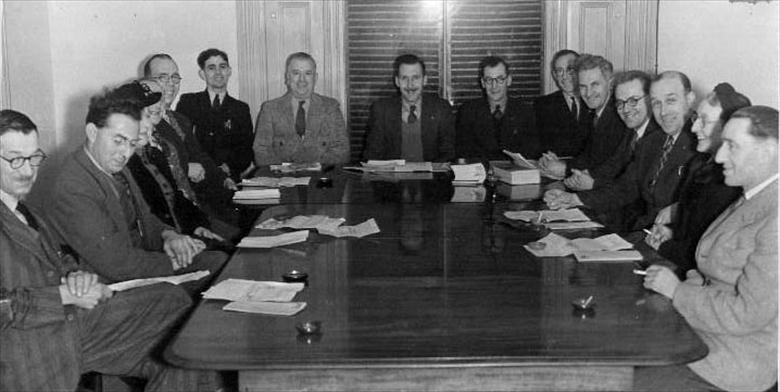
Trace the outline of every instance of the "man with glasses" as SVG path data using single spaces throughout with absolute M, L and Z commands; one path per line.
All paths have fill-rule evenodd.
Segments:
M 650 96 L 653 113 L 663 132 L 651 132 L 642 138 L 642 142 L 637 144 L 634 158 L 627 167 L 624 173 L 613 182 L 596 189 L 575 194 L 556 190 L 547 191 L 544 198 L 550 208 L 558 209 L 583 205 L 600 213 L 605 221 L 613 230 L 633 232 L 651 227 L 658 212 L 662 208 L 676 201 L 678 187 L 688 162 L 695 154 L 694 144 L 696 140 L 691 132 L 691 106 L 696 98 L 691 89 L 689 79 L 684 74 L 674 71 L 667 71 L 657 76 L 651 83 Z M 627 114 L 625 101 L 631 97 L 637 97 L 641 92 L 637 89 L 633 94 L 625 88 L 620 90 L 622 113 L 625 119 Z
M 455 118 L 452 108 L 448 102 L 432 94 L 423 94 L 426 82 L 425 63 L 417 55 L 405 54 L 396 58 L 393 64 L 394 82 L 400 93 L 399 95 L 382 99 L 372 104 L 369 117 L 366 147 L 363 157 L 368 160 L 404 159 L 413 162 L 447 162 L 455 158 Z
M 235 182 L 241 182 L 241 175 L 249 166 L 253 158 L 252 144 L 254 137 L 249 105 L 228 95 L 227 86 L 232 72 L 226 52 L 212 48 L 199 53 L 197 63 L 200 69 L 197 73 L 206 84 L 206 89 L 202 92 L 182 94 L 175 110 L 190 119 L 194 126 L 194 133 L 201 147 L 224 172 Z
M 560 157 L 572 157 L 578 155 L 585 146 L 585 142 L 590 132 L 591 116 L 585 104 L 579 96 L 577 74 L 574 68 L 574 62 L 579 56 L 577 52 L 568 49 L 564 49 L 555 53 L 550 64 L 552 77 L 558 90 L 550 94 L 539 97 L 534 101 L 535 124 L 540 146 L 539 152 L 531 158 L 535 158 L 542 152 L 551 152 Z
M 162 120 L 155 128 L 158 135 L 171 143 L 174 147 L 168 157 L 173 168 L 180 166 L 188 168 L 186 173 L 173 172 L 181 183 L 185 177 L 189 178 L 191 187 L 197 195 L 198 201 L 210 215 L 229 221 L 233 220 L 231 205 L 232 192 L 237 189 L 235 182 L 227 176 L 201 148 L 199 142 L 194 134 L 191 119 L 170 109 L 172 104 L 178 94 L 181 78 L 177 64 L 168 54 L 160 53 L 151 56 L 144 64 L 144 77 L 155 79 L 159 82 L 163 89 L 163 107 Z M 182 165 L 175 165 L 172 160 L 179 160 Z
M 527 157 L 534 156 L 537 150 L 535 134 L 532 128 L 532 115 L 529 107 L 520 98 L 509 98 L 508 93 L 512 80 L 508 63 L 500 57 L 489 56 L 482 59 L 479 65 L 480 83 L 485 92 L 485 97 L 464 103 L 459 109 L 456 128 L 457 141 L 456 146 L 458 158 L 476 158 L 485 161 L 507 159 L 502 150 L 518 152 Z
M 46 157 L 39 147 L 37 127 L 25 114 L 11 110 L 1 110 L 0 115 L 0 230 L 0 366 L 0 390 L 12 391 L 76 390 L 80 374 L 93 371 L 109 374 L 146 378 L 146 391 L 195 391 L 201 385 L 211 390 L 216 390 L 214 374 L 176 369 L 153 360 L 150 354 L 170 332 L 170 327 L 188 310 L 191 300 L 181 288 L 167 284 L 157 284 L 115 294 L 92 273 L 81 270 L 72 256 L 63 253 L 42 216 L 23 202 L 37 178 L 38 168 Z M 197 383 L 199 377 L 211 380 L 211 385 Z
M 207 269 L 216 274 L 227 259 L 227 255 L 221 252 L 203 251 L 206 245 L 201 241 L 179 233 L 152 214 L 131 174 L 125 167 L 139 142 L 139 122 L 141 118 L 142 104 L 136 100 L 125 98 L 114 90 L 91 98 L 86 121 L 86 140 L 84 146 L 77 149 L 63 163 L 53 189 L 53 205 L 49 212 L 54 227 L 62 243 L 67 243 L 79 256 L 82 264 L 100 276 L 102 282 L 111 283 L 133 279 L 166 276 Z M 186 283 L 184 287 L 195 294 L 211 279 L 202 279 L 198 281 Z

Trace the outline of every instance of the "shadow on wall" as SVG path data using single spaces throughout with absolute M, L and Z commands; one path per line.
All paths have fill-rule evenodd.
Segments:
M 39 170 L 37 180 L 28 198 L 28 202 L 40 210 L 45 212 L 51 205 L 51 196 L 55 182 L 65 158 L 75 150 L 83 145 L 85 138 L 85 120 L 90 98 L 100 91 L 84 90 L 70 97 L 65 104 L 64 123 L 56 128 L 57 135 L 55 145 L 46 147 L 46 153 L 48 158 Z M 39 130 L 43 132 L 52 132 L 52 130 Z

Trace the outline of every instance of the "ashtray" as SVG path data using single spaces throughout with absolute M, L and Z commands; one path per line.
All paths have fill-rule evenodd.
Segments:
M 313 335 L 321 333 L 321 321 L 305 321 L 296 324 L 295 326 L 298 331 L 300 335 Z
M 282 275 L 282 279 L 287 283 L 300 282 L 305 282 L 308 277 L 308 273 L 298 270 L 294 269 L 289 271 Z
M 321 177 L 317 182 L 316 186 L 319 188 L 332 188 L 333 184 L 333 180 L 327 177 Z
M 595 305 L 595 301 L 593 301 L 594 297 L 592 295 L 588 297 L 578 298 L 572 301 L 572 305 L 575 309 L 580 310 L 585 310 L 592 309 Z

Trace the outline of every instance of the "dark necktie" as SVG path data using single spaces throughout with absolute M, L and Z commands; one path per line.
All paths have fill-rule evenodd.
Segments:
M 415 112 L 416 110 L 416 105 L 411 105 L 409 111 L 407 122 L 409 124 L 415 123 L 417 120 L 417 116 Z
M 299 137 L 303 137 L 306 129 L 306 115 L 304 107 L 305 100 L 299 101 L 298 109 L 296 114 L 295 127 L 296 132 Z
M 492 113 L 494 120 L 499 121 L 500 121 L 503 115 L 503 113 L 501 109 L 501 105 L 496 105 L 494 110 Z
M 638 136 L 637 132 L 633 130 L 631 130 L 632 134 L 631 133 L 630 150 L 632 154 L 635 150 L 638 139 L 639 139 Z
M 21 201 L 17 205 L 16 210 L 23 215 L 27 222 L 28 226 L 37 231 L 39 228 L 37 221 L 35 218 Z
M 578 112 L 575 97 L 570 97 L 571 104 L 570 111 L 575 117 L 576 119 Z
M 217 109 L 219 109 L 221 104 L 220 99 L 218 94 L 216 94 L 214 98 L 212 108 L 216 110 Z
M 593 128 L 596 128 L 599 118 L 598 114 L 595 110 L 591 110 L 592 118 L 592 122 Z
M 672 136 L 668 135 L 664 144 L 662 148 L 662 153 L 659 160 L 658 165 L 651 182 L 651 189 L 655 186 L 666 163 L 669 157 L 669 154 L 674 144 L 674 140 Z

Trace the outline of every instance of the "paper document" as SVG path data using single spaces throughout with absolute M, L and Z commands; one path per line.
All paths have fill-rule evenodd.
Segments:
M 480 162 L 475 164 L 461 165 L 451 165 L 451 168 L 454 174 L 453 185 L 457 185 L 459 183 L 471 183 L 478 184 L 484 182 L 487 176 L 485 168 Z
M 210 272 L 206 270 L 202 270 L 185 274 L 151 278 L 137 279 L 114 283 L 108 286 L 112 291 L 125 291 L 134 288 L 141 287 L 158 283 L 165 282 L 177 285 L 187 282 L 198 280 L 210 274 Z
M 595 238 L 579 238 L 571 241 L 572 246 L 578 250 L 587 251 L 614 251 L 633 248 L 633 244 L 625 240 L 618 235 L 613 233 Z
M 554 233 L 551 233 L 536 242 L 543 243 L 544 247 L 540 249 L 534 249 L 528 244 L 524 245 L 524 248 L 537 257 L 560 257 L 569 255 L 573 253 L 575 249 L 570 244 L 570 240 Z
M 363 165 L 366 166 L 402 166 L 406 164 L 406 161 L 403 159 L 398 159 L 394 160 L 369 160 Z
M 221 309 L 228 311 L 232 311 L 248 313 L 264 314 L 284 316 L 291 316 L 303 310 L 306 306 L 306 302 L 230 302 Z
M 373 172 L 433 172 L 433 164 L 430 162 L 407 162 L 403 160 L 394 160 L 392 161 L 369 161 L 365 163 L 362 163 L 360 167 L 355 166 L 345 167 L 345 169 L 349 169 Z
M 277 220 L 273 218 L 267 220 L 255 226 L 256 228 L 273 230 L 282 228 L 305 229 L 317 229 L 321 228 L 328 229 L 334 229 L 346 221 L 344 218 L 333 218 L 323 215 L 302 216 L 302 215 L 283 220 Z
M 506 150 L 502 150 L 502 152 L 511 158 L 515 163 L 519 163 L 521 167 L 532 168 L 537 169 L 538 165 L 536 161 L 526 159 L 522 154 L 513 152 Z
M 559 222 L 545 223 L 544 226 L 551 230 L 572 230 L 583 229 L 600 228 L 605 227 L 597 222 L 589 221 L 585 221 L 583 222 Z
M 541 223 L 557 221 L 580 222 L 590 221 L 590 218 L 577 208 L 572 209 L 558 210 L 546 210 L 532 211 L 528 210 L 518 211 L 506 211 L 503 215 L 509 219 L 516 220 L 522 220 L 528 222 L 536 222 Z
M 257 177 L 249 179 L 245 179 L 239 184 L 243 186 L 252 186 L 273 187 L 271 188 L 282 187 L 308 186 L 310 182 L 311 177 L 283 177 L 279 178 L 273 177 Z
M 207 299 L 217 299 L 244 302 L 261 302 L 265 301 L 278 302 L 288 302 L 292 300 L 298 292 L 304 288 L 304 283 L 287 283 L 268 281 L 257 281 L 241 279 L 227 279 L 213 286 L 203 293 L 203 297 Z
M 308 229 L 289 233 L 286 233 L 274 236 L 264 236 L 244 237 L 237 246 L 241 248 L 269 248 L 303 242 L 307 240 L 309 233 Z
M 575 251 L 574 255 L 578 262 L 630 262 L 642 260 L 642 255 L 637 250 L 621 250 L 617 251 L 597 251 L 593 252 Z
M 270 170 L 274 171 L 278 171 L 284 173 L 290 173 L 302 171 L 322 171 L 322 166 L 318 161 L 313 163 L 285 163 L 274 165 L 270 165 Z
M 555 257 L 566 256 L 575 253 L 588 254 L 592 257 L 597 257 L 596 253 L 601 252 L 611 252 L 633 248 L 632 244 L 626 241 L 617 234 L 610 234 L 595 238 L 581 238 L 570 240 L 554 233 L 551 233 L 536 242 L 545 244 L 542 248 L 536 249 L 529 244 L 524 245 L 525 249 L 538 257 Z
M 336 237 L 355 237 L 359 238 L 381 232 L 375 220 L 372 218 L 360 224 L 353 226 L 342 226 L 334 228 L 319 228 L 317 229 L 319 233 Z
M 233 196 L 233 200 L 242 200 L 265 199 L 277 199 L 281 197 L 279 189 L 273 188 L 269 188 L 267 189 L 262 189 L 240 190 L 235 192 Z

